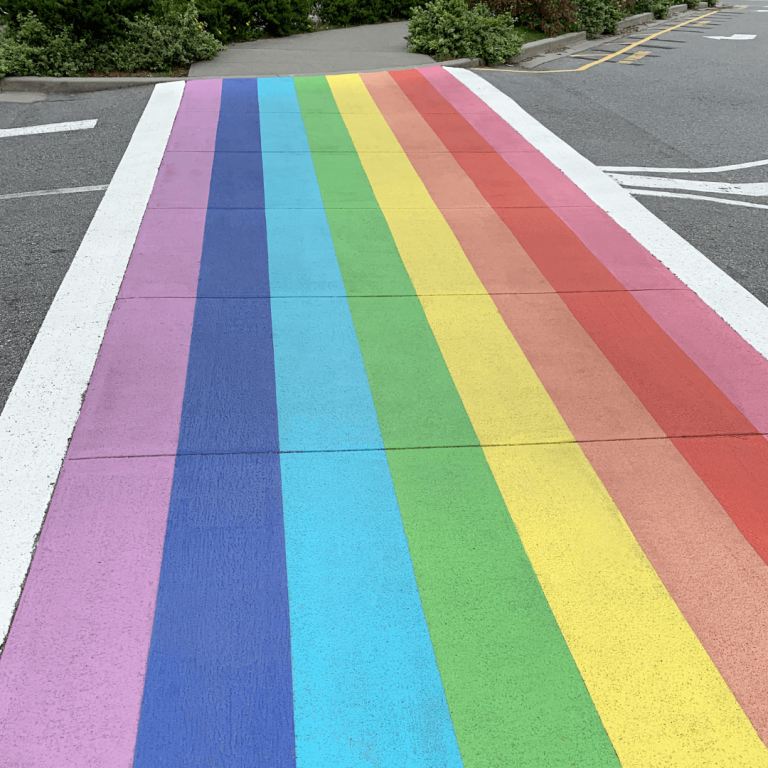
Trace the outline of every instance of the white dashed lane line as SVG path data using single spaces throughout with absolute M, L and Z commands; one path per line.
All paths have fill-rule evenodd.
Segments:
M 89 186 L 73 188 L 62 188 L 50 190 L 44 190 L 0 195 L 0 200 L 4 200 L 31 197 L 88 192 L 103 191 L 107 189 L 109 185 L 99 185 L 95 186 Z
M 0 138 L 6 137 L 32 135 L 92 129 L 97 125 L 97 119 L 80 121 L 65 122 L 15 128 L 0 129 Z

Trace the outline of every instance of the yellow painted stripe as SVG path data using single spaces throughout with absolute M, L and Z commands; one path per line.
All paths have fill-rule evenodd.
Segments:
M 768 752 L 656 574 L 577 444 L 497 446 L 517 442 L 573 441 L 572 436 L 479 281 L 451 231 L 381 115 L 366 105 L 373 103 L 359 76 L 328 76 L 330 86 L 442 352 L 538 577 L 618 754 L 624 766 L 689 766 L 697 768 L 731 765 L 768 766 Z M 447 285 L 465 287 L 471 296 L 439 295 Z M 419 202 L 420 210 L 407 212 L 401 208 L 405 199 Z

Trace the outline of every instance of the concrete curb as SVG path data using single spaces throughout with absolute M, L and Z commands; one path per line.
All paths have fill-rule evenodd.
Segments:
M 482 59 L 478 58 L 468 59 L 470 58 L 463 58 L 459 59 L 449 60 L 437 62 L 440 66 L 448 67 L 469 68 L 483 67 L 485 63 Z
M 668 10 L 667 18 L 671 16 L 679 14 L 685 12 L 689 10 L 687 4 L 683 3 L 683 4 L 674 5 L 670 7 L 669 12 Z
M 617 24 L 617 32 L 621 32 L 632 27 L 651 22 L 655 19 L 653 13 L 648 12 L 634 15 L 621 19 Z
M 557 37 L 539 40 L 524 44 L 521 54 L 508 60 L 507 63 L 518 63 L 539 55 L 566 48 L 573 44 L 581 42 L 586 40 L 586 31 L 577 32 L 564 34 Z
M 96 77 L 92 78 L 84 77 L 52 77 L 12 76 L 0 79 L 0 93 L 23 92 L 39 92 L 53 94 L 74 94 L 156 84 L 162 82 L 171 82 L 191 79 L 183 77 L 179 78 L 167 77 Z
M 207 79 L 207 77 L 100 77 L 93 78 L 81 77 L 52 77 L 13 76 L 0 79 L 0 93 L 32 92 L 50 94 L 77 94 L 133 87 L 153 85 L 158 83 Z M 434 63 L 447 67 L 471 68 L 484 66 L 483 60 L 478 58 L 464 58 Z M 374 71 L 389 71 L 395 69 L 421 68 L 420 66 L 434 66 L 434 64 L 416 66 L 394 67 Z M 252 76 L 232 76 L 236 78 L 247 78 Z M 289 76 L 302 76 L 301 72 Z M 290 75 L 271 75 L 277 77 Z

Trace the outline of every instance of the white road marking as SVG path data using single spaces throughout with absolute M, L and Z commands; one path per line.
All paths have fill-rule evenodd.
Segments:
M 721 182 L 710 182 L 681 179 L 672 179 L 646 176 L 628 175 L 617 173 L 606 174 L 623 186 L 660 189 L 681 190 L 718 193 L 732 195 L 760 197 L 768 196 L 768 183 L 757 182 L 736 184 Z
M 756 38 L 756 35 L 744 34 L 734 34 L 730 36 L 704 36 L 708 39 L 721 40 L 728 40 L 741 41 L 752 40 Z
M 0 129 L 0 138 L 5 137 L 42 134 L 48 133 L 74 131 L 91 129 L 95 127 L 97 123 L 96 119 L 80 121 L 56 123 L 16 128 Z
M 0 417 L 0 613 L 0 637 L 6 637 L 34 548 L 70 439 L 127 263 L 161 162 L 184 89 L 183 81 L 156 85 L 122 159 L 45 318 Z
M 729 205 L 768 210 L 768 205 L 758 204 L 719 198 L 703 195 L 694 195 L 682 193 L 668 192 L 653 190 L 629 189 L 626 191 L 635 196 L 646 196 L 663 197 L 678 198 L 694 200 L 704 200 Z
M 103 191 L 107 189 L 109 185 L 92 186 L 73 188 L 62 188 L 50 190 L 45 190 L 29 192 L 0 195 L 0 200 L 4 200 L 31 197 L 52 195 L 99 191 Z
M 600 170 L 608 172 L 615 172 L 669 173 L 688 173 L 697 174 L 714 173 L 744 169 L 768 165 L 768 159 L 755 161 L 731 165 L 707 168 L 665 168 L 643 167 L 623 167 L 599 166 Z
M 518 104 L 469 69 L 444 68 L 454 77 L 468 87 L 566 175 L 619 224 L 666 266 L 760 353 L 768 359 L 768 308 L 688 242 L 648 210 L 625 189 L 522 109 Z

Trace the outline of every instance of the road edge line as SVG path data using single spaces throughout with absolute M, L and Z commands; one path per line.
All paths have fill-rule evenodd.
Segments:
M 445 69 L 468 88 L 558 168 L 615 221 L 675 275 L 762 356 L 768 359 L 768 308 L 754 296 L 692 245 L 647 209 L 614 180 L 521 108 L 515 101 L 475 73 L 464 69 Z
M 162 160 L 184 90 L 184 82 L 158 84 L 153 91 L 122 158 L 68 270 L 56 294 L 0 416 L 0 579 L 0 634 L 5 642 L 40 532 L 133 246 Z

